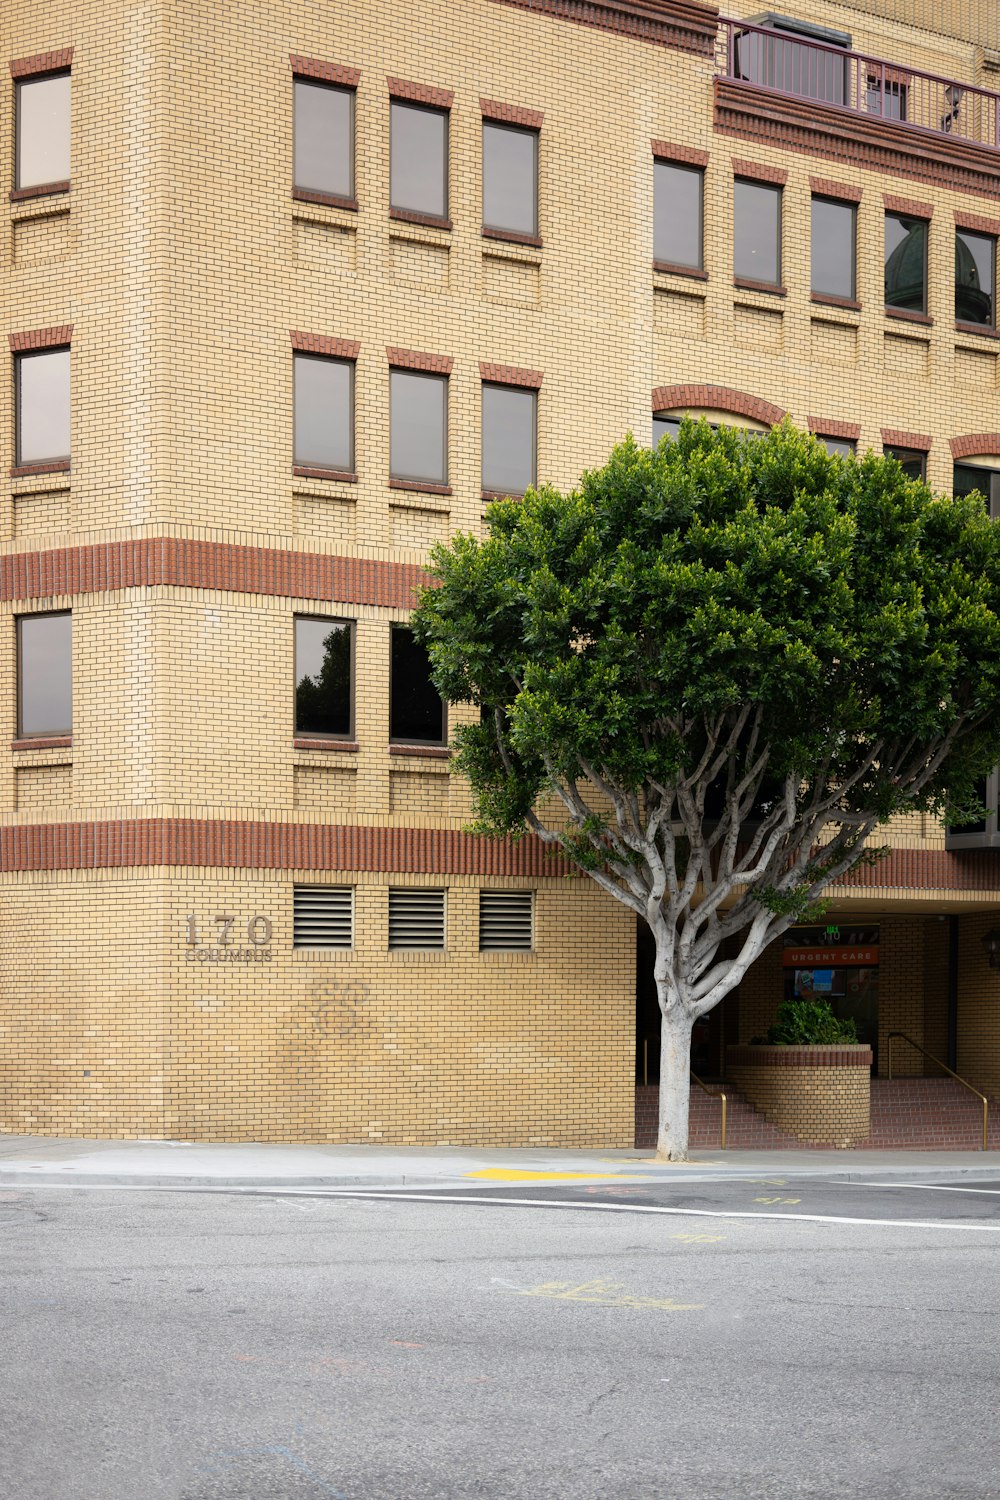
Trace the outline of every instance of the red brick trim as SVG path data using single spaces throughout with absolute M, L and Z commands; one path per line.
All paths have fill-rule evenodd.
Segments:
M 44 736 L 17 738 L 11 742 L 11 750 L 15 752 L 44 750 L 52 748 L 72 748 L 73 741 L 71 735 L 54 735 L 52 736 Z
M 894 307 L 884 307 L 884 313 L 886 317 L 923 326 L 933 326 L 934 318 L 927 314 L 920 313 L 914 310 Z
M 810 302 L 818 304 L 851 311 L 860 311 L 862 307 L 861 301 L 842 297 L 831 294 L 812 292 L 810 296 Z
M 933 444 L 933 439 L 931 435 L 894 429 L 881 428 L 881 439 L 884 446 L 908 449 L 915 451 L 929 452 Z
M 9 477 L 26 477 L 51 473 L 69 473 L 71 468 L 71 462 L 69 458 L 42 461 L 30 464 L 12 465 L 9 470 Z
M 652 408 L 653 412 L 690 409 L 727 411 L 773 426 L 781 422 L 787 414 L 783 409 L 763 399 L 730 387 L 698 384 L 679 384 L 659 387 L 652 391 Z
M 309 333 L 290 329 L 289 335 L 293 350 L 317 354 L 349 361 L 356 361 L 361 347 L 360 341 Z
M 894 194 L 883 193 L 883 205 L 887 212 L 897 213 L 929 221 L 933 218 L 934 204 L 911 199 Z
M 956 320 L 954 326 L 957 333 L 990 339 L 1000 338 L 1000 331 L 991 326 L 964 322 Z
M 855 1067 L 870 1069 L 873 1058 L 871 1049 L 865 1044 L 833 1046 L 779 1046 L 746 1044 L 727 1047 L 726 1052 L 727 1066 L 752 1067 Z
M 0 829 L 0 868 L 1 872 L 142 867 L 198 867 L 285 870 L 334 870 L 395 873 L 558 877 L 575 872 L 530 834 L 514 844 L 443 829 L 241 821 L 157 818 L 131 820 L 8 826 Z
M 480 105 L 482 117 L 493 121 L 515 125 L 540 131 L 545 115 L 542 111 L 480 97 Z
M 9 66 L 12 78 L 20 79 L 46 73 L 65 70 L 71 67 L 75 48 L 70 47 L 22 57 L 10 61 Z
M 57 182 L 42 184 L 11 190 L 8 196 L 10 202 L 15 203 L 42 197 L 70 193 L 71 185 L 69 179 Z
M 357 198 L 347 198 L 336 195 L 293 186 L 291 195 L 293 200 L 303 202 L 317 204 L 352 212 L 356 212 L 360 209 Z
M 705 168 L 709 162 L 709 151 L 653 138 L 650 143 L 654 159 Z
M 1000 455 L 1000 432 L 980 433 L 962 435 L 948 440 L 953 460 L 959 460 L 963 457 Z
M 318 739 L 298 736 L 293 739 L 293 746 L 296 750 L 319 751 L 330 751 L 356 753 L 360 750 L 358 742 L 324 739 Z
M 763 163 L 759 163 L 744 159 L 732 158 L 732 169 L 735 177 L 757 181 L 764 183 L 783 186 L 787 181 L 788 171 Z
M 718 7 L 693 0 L 493 0 L 498 3 L 528 11 L 535 15 L 572 22 L 607 32 L 708 57 L 713 56 L 718 26 Z
M 84 595 L 135 587 L 168 586 L 406 609 L 414 608 L 414 590 L 433 581 L 430 574 L 418 565 L 352 557 L 163 537 L 0 555 L 0 600 L 9 602 L 60 595 Z
M 537 248 L 542 248 L 543 242 L 540 236 L 522 233 L 483 225 L 481 231 L 483 237 L 494 240 Z
M 540 389 L 543 381 L 543 372 L 525 368 L 508 366 L 480 361 L 479 368 L 481 380 L 490 383 L 503 384 L 528 389 Z
M 442 496 L 452 496 L 453 488 L 449 485 L 395 477 L 389 477 L 389 489 Z
M 887 176 L 911 178 L 926 184 L 988 196 L 995 201 L 1000 194 L 1000 155 L 994 147 L 981 145 L 957 136 L 922 131 L 898 121 L 888 121 L 811 99 L 780 95 L 740 80 L 716 77 L 714 81 L 714 127 L 719 133 L 840 162 L 849 170 L 868 169 Z
M 427 214 L 400 208 L 390 207 L 389 213 L 390 219 L 403 222 L 451 231 L 453 227 L 453 222 L 450 218 Z
M 523 500 L 525 492 L 514 492 L 499 490 L 482 489 L 480 496 L 482 502 L 487 503 L 493 503 L 497 501 L 509 500 Z
M 291 70 L 295 76 L 319 80 L 349 88 L 357 88 L 361 77 L 360 69 L 291 53 L 289 59 Z
M 387 76 L 386 81 L 390 96 L 394 98 L 418 103 L 440 109 L 447 110 L 451 108 L 454 97 L 453 91 L 398 78 Z
M 64 347 L 70 344 L 74 325 L 69 324 L 28 331 L 8 333 L 9 346 L 13 353 L 50 348 Z
M 855 204 L 862 202 L 863 188 L 853 184 L 846 184 L 835 180 L 810 176 L 809 181 L 811 192 L 817 195 Z
M 680 265 L 668 262 L 653 260 L 652 267 L 654 273 L 689 277 L 693 279 L 705 281 L 709 280 L 709 273 L 704 269 Z
M 400 756 L 414 758 L 423 758 L 443 760 L 451 759 L 451 749 L 445 746 L 438 746 L 392 743 L 388 746 L 389 756 Z
M 453 359 L 446 356 L 421 352 L 403 348 L 386 346 L 386 354 L 389 365 L 393 367 L 447 375 L 451 374 L 453 366 Z
M 955 209 L 954 214 L 956 229 L 967 229 L 971 231 L 1000 237 L 1000 220 L 980 216 L 961 210 Z
M 356 472 L 299 465 L 293 465 L 293 477 L 333 480 L 348 483 L 358 483 L 358 476 Z
M 852 441 L 856 441 L 860 438 L 861 430 L 861 424 L 819 417 L 809 416 L 807 422 L 809 431 L 818 435 Z
M 736 288 L 774 296 L 783 297 L 787 296 L 787 288 L 782 285 L 770 283 L 742 277 L 734 277 L 733 284 Z

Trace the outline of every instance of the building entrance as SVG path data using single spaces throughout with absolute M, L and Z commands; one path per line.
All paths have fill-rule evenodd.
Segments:
M 783 936 L 784 998 L 819 998 L 828 1001 L 838 1019 L 854 1019 L 859 1040 L 872 1048 L 873 1072 L 877 1072 L 879 977 L 879 927 L 828 926 L 793 928 Z

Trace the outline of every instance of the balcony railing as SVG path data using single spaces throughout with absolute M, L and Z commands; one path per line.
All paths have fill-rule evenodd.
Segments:
M 1000 94 L 782 31 L 721 17 L 717 45 L 717 72 L 724 77 L 749 83 L 780 95 L 812 100 L 866 117 L 895 122 L 938 135 L 948 135 L 1000 150 Z

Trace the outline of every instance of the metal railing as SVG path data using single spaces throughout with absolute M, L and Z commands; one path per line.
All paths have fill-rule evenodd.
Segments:
M 950 135 L 1000 150 L 1000 93 L 778 30 L 720 16 L 716 53 L 716 70 L 721 76 L 752 84 L 775 93 L 812 100 L 868 117 L 898 123 L 939 135 Z
M 893 1031 L 888 1034 L 887 1044 L 888 1066 L 888 1077 L 891 1081 L 893 1076 L 892 1065 L 893 1054 L 892 1045 L 893 1040 L 898 1038 L 906 1042 L 925 1058 L 932 1062 L 979 1099 L 982 1105 L 982 1150 L 988 1150 L 988 1112 L 989 1102 L 988 1097 L 976 1089 L 962 1077 L 906 1034 L 899 1031 Z
M 721 1130 L 720 1149 L 727 1150 L 727 1096 L 725 1092 L 708 1087 L 692 1070 L 690 1076 L 692 1080 L 705 1093 L 711 1097 L 718 1097 L 721 1102 Z

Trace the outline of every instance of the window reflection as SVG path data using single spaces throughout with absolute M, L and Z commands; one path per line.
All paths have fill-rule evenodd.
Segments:
M 298 618 L 295 622 L 295 733 L 337 737 L 349 736 L 352 729 L 352 629 L 349 622 L 312 618 Z
M 955 316 L 958 321 L 991 326 L 994 321 L 995 258 L 996 240 L 991 236 L 960 229 L 956 231 L 955 260 Z
M 885 303 L 887 307 L 894 307 L 925 313 L 927 301 L 927 221 L 902 215 L 885 214 L 884 263 Z
M 431 679 L 429 658 L 425 647 L 416 641 L 408 627 L 393 626 L 391 632 L 390 691 L 390 738 L 395 741 L 441 744 L 445 742 L 445 706 Z

